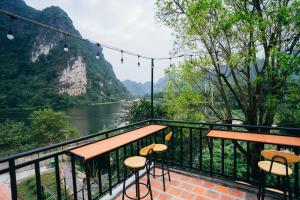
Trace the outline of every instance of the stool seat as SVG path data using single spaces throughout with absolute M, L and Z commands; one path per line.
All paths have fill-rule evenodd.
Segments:
M 146 158 L 141 156 L 135 156 L 127 158 L 124 162 L 125 166 L 128 166 L 126 167 L 134 169 L 141 168 L 145 167 L 146 162 Z
M 166 151 L 168 147 L 166 146 L 168 145 L 160 144 L 155 144 L 153 150 L 155 152 L 162 152 Z
M 286 174 L 286 166 L 283 164 L 275 162 L 273 162 L 272 170 L 271 171 L 270 173 L 277 175 L 284 176 L 288 175 L 289 177 L 292 173 L 292 170 L 289 166 L 288 169 L 288 174 Z M 262 161 L 258 162 L 258 167 L 263 170 L 267 172 L 269 172 L 270 170 L 271 164 L 272 162 L 270 161 Z

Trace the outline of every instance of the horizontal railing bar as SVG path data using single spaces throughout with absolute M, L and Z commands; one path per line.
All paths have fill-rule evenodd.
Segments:
M 157 119 L 152 119 L 153 122 L 161 122 L 178 123 L 185 123 L 199 125 L 216 126 L 230 126 L 234 127 L 249 128 L 258 128 L 263 129 L 278 130 L 295 131 L 299 131 L 300 134 L 300 128 L 282 127 L 264 126 L 249 125 L 239 124 L 228 124 L 218 123 L 200 122 L 187 121 L 175 120 Z
M 0 158 L 0 163 L 6 162 L 13 159 L 17 159 L 23 157 L 38 153 L 52 149 L 62 147 L 71 144 L 79 142 L 96 137 L 101 136 L 105 134 L 117 131 L 128 128 L 138 125 L 146 123 L 152 121 L 150 120 L 146 120 L 132 124 L 105 131 L 89 135 L 75 139 L 68 141 L 55 144 L 44 147 L 33 149 L 25 152 L 14 154 L 11 155 L 6 157 Z

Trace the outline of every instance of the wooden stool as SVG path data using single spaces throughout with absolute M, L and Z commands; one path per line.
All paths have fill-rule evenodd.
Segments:
M 129 175 L 127 175 L 127 171 L 125 167 L 123 186 L 123 189 L 122 200 L 124 200 L 125 195 L 130 199 L 138 200 L 147 197 L 149 193 L 150 195 L 151 200 L 153 200 L 152 191 L 150 181 L 150 171 L 148 161 L 149 163 L 149 157 L 153 150 L 152 148 L 149 148 L 145 157 L 141 156 L 135 156 L 127 158 L 124 162 L 124 165 L 132 171 Z M 126 190 L 127 190 L 125 186 L 127 177 L 132 176 L 130 175 L 135 174 L 136 198 L 127 195 Z M 147 179 L 147 183 L 140 183 L 139 178 L 139 171 L 143 169 L 146 168 Z M 140 185 L 144 185 L 148 189 L 147 193 L 143 196 L 141 198 L 140 189 Z
M 145 150 L 143 152 L 142 150 L 148 148 L 153 148 L 154 155 L 154 159 L 153 174 L 152 174 L 154 179 L 155 177 L 156 176 L 162 176 L 163 180 L 163 188 L 165 192 L 165 175 L 168 175 L 169 181 L 171 181 L 169 166 L 168 161 L 166 164 L 167 165 L 167 169 L 166 170 L 165 168 L 165 153 L 167 152 L 168 146 L 164 144 L 153 144 L 146 147 L 144 148 L 140 151 L 140 155 L 144 156 L 143 155 Z M 156 154 L 160 154 L 162 156 L 162 160 L 161 164 L 162 172 L 160 175 L 156 175 L 155 172 L 155 169 L 157 165 L 156 160 Z M 172 139 L 173 133 L 171 132 L 165 136 L 165 141 L 168 142 Z M 165 173 L 165 169 L 166 171 Z
M 261 156 L 269 160 L 263 161 L 258 162 L 258 167 L 260 168 L 262 176 L 261 177 L 259 188 L 258 196 L 258 200 L 261 198 L 264 200 L 265 190 L 266 178 L 266 174 L 273 174 L 282 177 L 283 182 L 286 183 L 283 189 L 284 189 L 284 199 L 286 200 L 287 198 L 287 191 L 285 190 L 288 190 L 288 195 L 290 200 L 292 199 L 292 196 L 290 188 L 289 177 L 292 173 L 292 169 L 287 165 L 290 164 L 296 163 L 300 161 L 300 157 L 292 153 L 284 151 L 268 150 L 264 150 L 262 151 L 261 152 Z M 283 179 L 286 178 L 286 181 Z

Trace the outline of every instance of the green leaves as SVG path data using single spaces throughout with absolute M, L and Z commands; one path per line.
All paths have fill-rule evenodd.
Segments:
M 28 150 L 34 148 L 45 146 L 47 145 L 64 141 L 77 137 L 79 137 L 79 132 L 75 129 L 71 127 L 70 121 L 69 117 L 64 114 L 66 113 L 53 111 L 50 107 L 46 109 L 38 110 L 33 112 L 30 116 L 30 125 L 25 125 L 25 122 L 7 121 L 0 124 L 0 151 L 3 156 L 10 153 L 15 153 Z

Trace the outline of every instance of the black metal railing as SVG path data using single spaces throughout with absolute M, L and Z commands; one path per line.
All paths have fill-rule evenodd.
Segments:
M 48 147 L 37 149 L 0 159 L 0 164 L 8 163 L 7 167 L 0 170 L 0 174 L 9 174 L 13 200 L 18 199 L 18 188 L 16 176 L 17 171 L 26 166 L 33 165 L 36 187 L 36 199 L 43 199 L 41 173 L 40 163 L 45 160 L 54 160 L 54 168 L 56 184 L 56 199 L 66 199 L 62 196 L 61 179 L 62 176 L 60 168 L 66 163 L 70 163 L 69 171 L 69 175 L 64 174 L 65 177 L 76 180 L 76 172 L 84 172 L 84 167 L 89 167 L 90 173 L 87 180 L 82 181 L 82 186 L 79 187 L 79 183 L 66 181 L 68 194 L 68 199 L 89 198 L 83 188 L 90 187 L 92 192 L 90 199 L 98 199 L 105 194 L 112 193 L 113 188 L 123 181 L 124 166 L 123 162 L 126 157 L 138 154 L 139 150 L 143 147 L 154 142 L 157 143 L 164 143 L 164 137 L 167 132 L 174 131 L 174 137 L 169 147 L 169 155 L 167 160 L 172 167 L 184 171 L 218 177 L 224 179 L 234 181 L 243 181 L 255 185 L 256 181 L 251 177 L 251 166 L 250 159 L 244 155 L 235 143 L 222 139 L 207 139 L 206 134 L 211 129 L 242 131 L 254 130 L 256 132 L 285 135 L 292 135 L 299 137 L 300 133 L 300 129 L 296 128 L 273 127 L 242 125 L 208 123 L 181 121 L 174 121 L 158 119 L 153 119 L 107 131 L 87 136 L 63 143 L 53 145 Z M 66 155 L 70 149 L 96 141 L 105 139 L 118 134 L 149 124 L 149 123 L 160 124 L 168 126 L 168 129 L 158 134 L 152 135 L 112 151 L 83 165 L 75 159 L 70 159 Z M 292 190 L 295 197 L 299 198 L 299 166 L 295 163 L 292 179 Z M 44 156 L 24 162 L 16 162 L 24 157 L 43 152 L 48 152 Z M 272 187 L 281 187 L 282 184 L 278 178 L 272 177 L 268 180 L 268 185 Z M 299 148 L 293 148 L 274 145 L 265 145 L 265 148 L 277 148 L 275 149 L 288 148 L 299 155 Z M 250 142 L 238 142 L 245 149 L 246 153 L 250 152 Z

